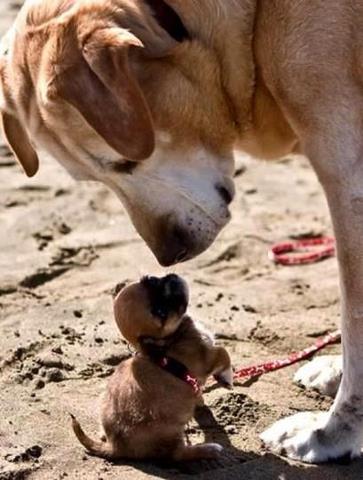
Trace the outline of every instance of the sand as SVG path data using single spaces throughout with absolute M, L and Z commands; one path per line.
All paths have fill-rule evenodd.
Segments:
M 304 391 L 291 383 L 296 366 L 267 375 L 251 385 L 238 385 L 233 392 L 215 388 L 205 394 L 207 408 L 200 409 L 187 432 L 192 443 L 206 439 L 220 442 L 226 448 L 220 460 L 183 465 L 145 463 L 116 465 L 87 456 L 71 432 L 68 412 L 75 413 L 89 433 L 97 433 L 98 399 L 115 367 L 130 351 L 120 337 L 113 321 L 111 291 L 117 283 L 136 279 L 146 273 L 164 273 L 135 231 L 117 198 L 103 186 L 93 183 L 76 183 L 51 159 L 43 161 L 36 179 L 27 179 L 6 148 L 0 144 L 0 252 L 0 480 L 117 479 L 188 479 L 195 475 L 204 479 L 311 480 L 362 479 L 362 460 L 347 465 L 308 467 L 265 452 L 257 435 L 278 418 L 301 411 L 329 408 L 332 400 L 315 392 Z M 229 350 L 236 366 L 247 365 L 267 359 L 280 357 L 311 344 L 317 336 L 334 329 L 339 321 L 339 299 L 336 258 L 308 266 L 288 268 L 274 266 L 266 256 L 271 243 L 291 237 L 331 232 L 326 203 L 315 176 L 304 158 L 290 158 L 271 164 L 239 157 L 236 184 L 238 193 L 233 205 L 233 219 L 209 251 L 193 261 L 166 271 L 180 273 L 188 280 L 191 290 L 191 314 L 205 323 Z M 17 2 L 2 0 L 0 6 L 0 33 L 4 33 L 16 12 Z M 341 347 L 334 346 L 324 351 L 338 353 Z

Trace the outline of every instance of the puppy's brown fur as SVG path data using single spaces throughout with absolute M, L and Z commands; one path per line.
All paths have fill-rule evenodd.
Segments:
M 119 366 L 109 382 L 102 409 L 102 423 L 105 434 L 105 441 L 91 439 L 84 433 L 77 420 L 73 417 L 73 428 L 77 437 L 89 452 L 95 455 L 111 459 L 129 458 L 138 459 L 167 457 L 176 460 L 190 460 L 215 457 L 222 448 L 215 444 L 205 444 L 187 447 L 184 440 L 184 427 L 192 417 L 196 406 L 201 401 L 190 385 L 160 368 L 145 352 L 141 344 L 141 339 L 145 337 L 167 342 L 166 355 L 184 364 L 197 379 L 200 386 L 204 385 L 209 375 L 224 375 L 224 380 L 232 378 L 230 359 L 226 349 L 214 346 L 210 335 L 196 325 L 192 319 L 183 313 L 179 315 L 175 311 L 163 322 L 150 313 L 151 305 L 145 286 L 142 282 L 131 285 L 120 292 L 115 301 L 115 315 L 118 326 L 125 337 L 139 353 Z

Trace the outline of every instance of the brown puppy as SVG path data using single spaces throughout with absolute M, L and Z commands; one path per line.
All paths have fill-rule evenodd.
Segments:
M 73 417 L 73 429 L 80 442 L 92 454 L 111 459 L 139 459 L 167 457 L 179 461 L 216 457 L 222 449 L 221 445 L 211 443 L 192 446 L 186 446 L 184 439 L 184 427 L 192 418 L 195 408 L 201 399 L 201 388 L 211 374 L 226 386 L 232 386 L 232 370 L 229 356 L 224 348 L 214 346 L 212 337 L 185 314 L 188 302 L 188 292 L 185 282 L 177 275 L 169 275 L 163 278 L 147 277 L 121 291 L 115 301 L 115 316 L 118 327 L 123 335 L 138 352 L 134 357 L 120 364 L 109 383 L 101 414 L 105 437 L 104 441 L 91 439 L 84 433 L 77 420 Z

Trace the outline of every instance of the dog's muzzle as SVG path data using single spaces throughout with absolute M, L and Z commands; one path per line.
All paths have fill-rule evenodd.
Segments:
M 189 299 L 189 294 L 186 282 L 180 277 L 174 274 L 171 274 L 161 278 L 150 276 L 145 277 L 142 279 L 142 283 L 147 290 L 149 296 L 151 309 L 152 314 L 158 317 L 162 320 L 166 321 L 169 315 L 173 313 L 180 315 L 185 314 Z

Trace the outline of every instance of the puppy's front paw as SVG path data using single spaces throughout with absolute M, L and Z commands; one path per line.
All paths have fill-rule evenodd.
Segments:
M 360 447 L 359 443 L 355 442 L 353 432 L 344 431 L 343 425 L 334 424 L 333 428 L 329 425 L 330 413 L 313 412 L 302 412 L 293 416 L 285 418 L 277 422 L 271 427 L 260 435 L 260 437 L 266 447 L 278 454 L 285 455 L 292 459 L 302 461 L 308 463 L 321 463 L 329 461 L 335 461 L 343 459 L 350 459 L 360 454 Z
M 334 397 L 338 390 L 342 375 L 342 356 L 338 355 L 333 355 L 329 356 L 324 356 L 318 357 L 307 363 L 297 371 L 294 377 L 294 382 L 299 385 L 309 389 L 314 389 L 325 395 Z
M 231 366 L 229 366 L 229 367 L 222 371 L 218 373 L 214 374 L 214 378 L 218 384 L 220 386 L 227 389 L 232 390 L 233 388 L 233 376 L 234 374 Z

